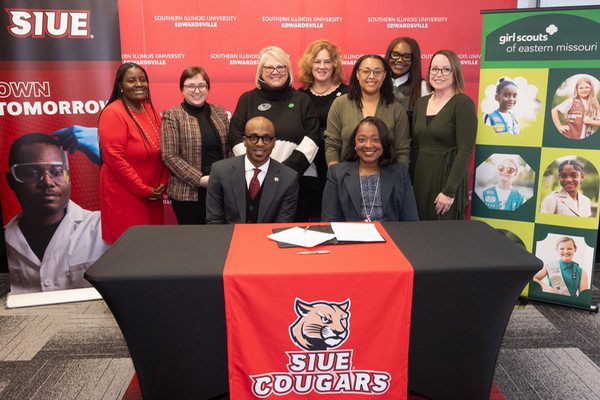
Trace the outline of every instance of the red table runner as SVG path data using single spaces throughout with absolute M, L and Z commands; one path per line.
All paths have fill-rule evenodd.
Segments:
M 405 399 L 407 392 L 407 373 L 413 274 L 413 269 L 380 224 L 375 224 L 387 243 L 318 246 L 318 250 L 330 250 L 331 254 L 299 255 L 303 248 L 278 248 L 277 243 L 265 237 L 276 227 L 287 227 L 291 224 L 258 224 L 236 225 L 224 269 L 224 284 L 227 326 L 230 393 L 232 399 L 272 398 L 299 399 L 337 398 L 354 399 L 362 398 Z

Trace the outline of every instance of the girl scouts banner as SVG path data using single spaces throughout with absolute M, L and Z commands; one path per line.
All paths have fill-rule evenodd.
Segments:
M 535 299 L 587 308 L 591 305 L 594 253 L 597 240 L 600 155 L 600 68 L 600 52 L 597 44 L 600 33 L 600 9 L 564 9 L 537 11 L 484 12 L 481 68 L 479 94 L 479 126 L 476 145 L 472 216 L 500 229 L 542 260 L 545 265 L 533 278 L 522 295 Z
M 112 87 L 115 69 L 120 63 L 120 47 L 118 24 L 118 10 L 116 0 L 42 0 L 2 0 L 0 13 L 2 50 L 0 58 L 0 162 L 4 171 L 0 180 L 1 199 L 11 292 L 7 302 L 9 306 L 26 305 L 99 297 L 92 288 L 68 294 L 61 290 L 91 287 L 82 274 L 108 247 L 101 239 L 99 211 L 99 155 L 96 126 L 98 118 Z

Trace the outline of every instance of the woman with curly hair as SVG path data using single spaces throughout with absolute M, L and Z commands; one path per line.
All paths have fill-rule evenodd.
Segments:
M 343 70 L 342 57 L 340 50 L 337 46 L 326 40 L 317 40 L 308 46 L 299 62 L 299 78 L 303 85 L 299 91 L 307 94 L 318 112 L 321 135 L 318 142 L 318 151 L 313 162 L 317 170 L 317 178 L 310 181 L 310 188 L 304 193 L 312 193 L 311 197 L 321 200 L 326 180 L 327 164 L 325 160 L 324 133 L 326 127 L 328 114 L 333 101 L 348 91 L 348 86 L 344 84 L 345 78 Z M 303 201 L 299 199 L 298 209 L 307 209 L 303 212 L 308 215 L 310 220 L 319 220 L 321 212 L 321 201 Z
M 405 108 L 394 99 L 392 83 L 388 78 L 390 74 L 389 66 L 380 55 L 371 54 L 360 57 L 355 64 L 350 79 L 348 93 L 336 99 L 333 103 L 328 116 L 327 127 L 325 133 L 325 147 L 326 159 L 328 166 L 339 162 L 348 145 L 348 140 L 358 123 L 366 117 L 375 116 L 383 120 L 392 136 L 395 152 L 394 156 L 397 161 L 409 165 L 410 140 L 408 118 Z

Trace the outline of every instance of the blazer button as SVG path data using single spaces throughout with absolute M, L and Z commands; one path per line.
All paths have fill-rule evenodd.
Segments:
M 254 210 L 254 206 L 252 205 L 250 205 L 249 208 L 250 211 L 253 211 Z

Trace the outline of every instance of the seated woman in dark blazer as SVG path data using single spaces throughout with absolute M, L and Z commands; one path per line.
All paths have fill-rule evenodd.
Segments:
M 349 139 L 349 144 L 343 158 L 345 162 L 331 165 L 327 174 L 327 179 L 322 202 L 322 221 L 418 221 L 418 215 L 413 191 L 406 164 L 396 162 L 392 138 L 385 123 L 377 117 L 367 117 L 358 124 Z

